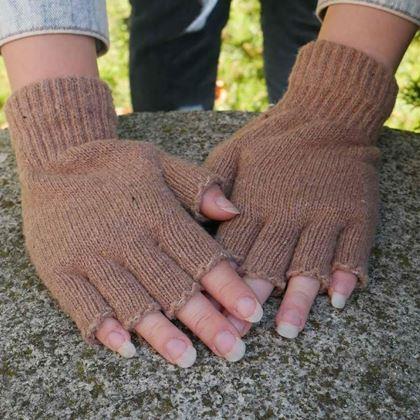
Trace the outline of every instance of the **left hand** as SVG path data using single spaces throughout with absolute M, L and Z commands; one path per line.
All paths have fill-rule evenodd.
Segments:
M 229 198 L 240 211 L 240 215 L 222 224 L 218 232 L 219 240 L 225 248 L 236 257 L 245 278 L 261 302 L 266 300 L 275 286 L 282 290 L 287 289 L 276 317 L 277 332 L 284 337 L 295 338 L 303 328 L 316 295 L 320 292 L 328 292 L 333 306 L 342 309 L 357 284 L 364 285 L 366 281 L 366 265 L 373 241 L 378 212 L 378 179 L 376 165 L 380 154 L 375 142 L 381 127 L 395 100 L 396 89 L 392 74 L 371 58 L 354 49 L 324 41 L 318 41 L 308 45 L 301 50 L 291 76 L 288 92 L 279 104 L 247 125 L 227 141 L 215 148 L 206 161 L 206 166 L 226 179 Z M 243 335 L 249 328 L 249 324 L 230 316 L 230 320 Z

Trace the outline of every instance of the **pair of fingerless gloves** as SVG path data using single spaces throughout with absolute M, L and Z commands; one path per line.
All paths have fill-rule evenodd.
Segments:
M 283 290 L 288 278 L 300 274 L 318 278 L 324 291 L 328 286 L 331 272 L 337 269 L 353 272 L 363 285 L 366 281 L 366 266 L 378 216 L 378 180 L 376 164 L 380 155 L 375 143 L 383 123 L 392 110 L 397 90 L 393 75 L 373 59 L 354 49 L 324 41 L 315 41 L 301 49 L 291 75 L 287 93 L 278 104 L 252 121 L 213 151 L 202 168 L 168 155 L 147 143 L 117 139 L 116 119 L 110 91 L 104 83 L 93 78 L 71 77 L 43 81 L 20 89 L 9 98 L 6 108 L 22 189 L 23 226 L 27 249 L 40 277 L 63 308 L 75 321 L 87 342 L 95 342 L 94 334 L 103 319 L 113 315 L 129 331 L 146 313 L 162 310 L 171 318 L 193 294 L 200 290 L 200 279 L 220 261 L 229 258 L 235 259 L 242 274 L 266 279 Z M 192 218 L 198 215 L 201 195 L 212 184 L 219 184 L 241 212 L 238 216 L 222 224 L 215 240 Z

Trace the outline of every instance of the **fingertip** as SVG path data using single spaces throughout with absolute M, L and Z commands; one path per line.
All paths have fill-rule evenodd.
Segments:
M 184 353 L 176 362 L 177 365 L 182 368 L 189 368 L 193 366 L 196 360 L 197 356 L 197 352 L 195 348 L 191 345 L 190 345 Z
M 343 309 L 345 306 L 347 300 L 347 296 L 343 295 L 344 294 L 338 293 L 333 291 L 331 295 L 331 304 L 334 308 L 339 309 Z
M 126 358 L 130 358 L 136 356 L 136 349 L 131 340 L 131 336 L 129 332 L 124 329 L 120 323 L 116 320 L 112 318 L 106 318 L 101 324 L 95 334 L 97 339 L 105 346 L 115 352 L 118 352 L 122 357 Z
M 343 309 L 348 299 L 352 293 L 357 283 L 357 277 L 353 273 L 347 272 L 340 270 L 336 270 L 332 276 L 332 280 L 331 285 L 328 291 L 330 298 L 332 306 L 338 309 Z
M 276 328 L 277 333 L 281 336 L 285 338 L 292 339 L 296 338 L 299 335 L 300 331 L 299 327 L 295 325 L 284 322 L 280 322 Z
M 228 220 L 234 217 L 240 213 L 238 209 L 227 199 L 221 189 L 218 185 L 213 185 L 203 194 L 201 203 L 200 208 L 200 212 L 205 216 L 213 220 L 222 221 Z
M 124 341 L 122 345 L 117 348 L 116 350 L 122 357 L 127 358 L 131 358 L 135 356 L 137 354 L 136 349 L 131 340 L 129 341 Z
M 276 316 L 277 332 L 283 337 L 292 339 L 297 337 L 304 327 L 310 311 L 319 290 L 320 282 L 316 279 L 311 277 L 298 275 L 293 277 L 289 281 L 288 286 L 279 309 Z
M 168 359 L 172 361 L 175 364 L 182 368 L 188 368 L 192 366 L 196 361 L 197 353 L 191 342 L 180 337 L 176 338 L 171 338 L 166 344 L 166 349 L 168 353 Z
M 233 325 L 238 332 L 241 337 L 243 337 L 250 329 L 252 325 L 251 323 L 244 321 L 240 320 L 228 312 L 224 310 L 224 314 L 229 322 Z

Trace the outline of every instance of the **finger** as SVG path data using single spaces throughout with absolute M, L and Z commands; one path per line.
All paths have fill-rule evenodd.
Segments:
M 142 337 L 158 352 L 168 361 L 183 368 L 191 367 L 195 362 L 197 353 L 190 339 L 170 322 L 161 312 L 155 312 L 147 315 L 138 322 L 134 328 L 137 333 Z
M 236 316 L 237 318 L 251 322 L 259 322 L 263 315 L 263 310 L 254 293 L 239 276 L 229 263 L 225 260 L 216 265 L 213 269 L 202 278 L 201 282 L 207 292 L 232 314 Z
M 200 207 L 200 211 L 202 214 L 210 219 L 220 221 L 228 220 L 234 217 L 240 213 L 238 209 L 225 197 L 222 191 L 218 185 L 213 185 L 205 191 L 202 197 Z
M 216 185 L 222 182 L 218 175 L 203 166 L 199 166 L 194 164 L 167 154 L 162 152 L 159 152 L 161 166 L 163 175 L 167 184 L 175 195 L 178 201 L 196 216 L 201 216 L 201 211 L 202 197 L 210 185 Z M 223 216 L 221 220 L 227 220 Z
M 45 282 L 53 295 L 58 301 L 62 309 L 73 319 L 80 330 L 85 341 L 92 344 L 96 342 L 95 335 L 97 328 L 101 325 L 103 320 L 114 317 L 115 313 L 92 283 L 84 276 L 72 273 L 52 273 L 43 277 Z
M 317 278 L 320 283 L 321 290 L 326 292 L 329 286 L 331 269 L 331 265 L 334 255 L 340 228 L 339 225 L 330 220 L 326 220 L 319 223 L 314 223 L 309 225 L 302 231 L 297 244 L 294 250 L 294 254 L 287 273 L 288 277 L 303 276 Z
M 159 229 L 157 237 L 159 252 L 165 254 L 178 268 L 175 270 L 181 270 L 186 273 L 193 279 L 198 281 L 219 262 L 227 258 L 228 254 L 217 241 L 184 211 L 174 211 L 171 215 L 171 223 Z M 176 283 L 172 279 L 171 283 Z
M 257 298 L 261 305 L 266 301 L 271 294 L 274 287 L 271 283 L 263 279 L 245 277 L 244 280 L 255 294 Z M 250 322 L 244 321 L 225 311 L 224 313 L 227 318 L 235 327 L 241 336 L 243 336 L 250 330 L 252 325 Z
M 317 296 L 320 286 L 320 281 L 310 277 L 301 276 L 297 276 L 290 279 L 283 299 L 276 317 L 277 331 L 280 335 L 286 338 L 295 338 L 304 327 L 309 313 L 316 296 Z
M 332 275 L 332 279 L 330 287 L 328 291 L 331 301 L 332 306 L 338 309 L 342 309 L 345 305 L 348 298 L 349 298 L 355 287 L 357 282 L 357 277 L 353 273 L 347 272 L 340 270 L 336 270 Z
M 182 322 L 210 348 L 215 354 L 223 357 L 227 360 L 232 362 L 240 360 L 244 356 L 246 348 L 237 331 L 226 319 L 221 313 L 217 311 L 209 300 L 204 297 L 201 293 L 196 293 L 177 313 L 177 318 Z
M 186 273 L 167 255 L 155 244 L 151 241 L 133 241 L 129 244 L 123 244 L 120 248 L 123 264 L 135 277 L 152 299 L 157 302 L 168 317 L 171 319 L 178 308 L 188 297 L 200 289 L 200 285 L 197 283 Z M 153 309 L 150 305 L 147 310 Z
M 216 310 L 217 310 L 222 313 L 223 309 L 222 305 L 218 302 L 209 294 L 205 291 L 202 291 L 203 295 L 212 303 Z
M 368 223 L 369 218 L 366 218 L 365 223 L 360 223 L 346 227 L 341 233 L 338 240 L 333 265 L 333 271 L 347 271 L 356 275 L 359 286 L 364 287 L 367 283 L 367 265 L 374 234 L 375 223 Z
M 89 263 L 85 268 L 90 281 L 96 288 L 109 305 L 113 308 L 116 319 L 121 322 L 122 326 L 130 332 L 133 327 L 142 316 L 147 312 L 156 311 L 160 311 L 160 307 L 151 297 L 143 287 L 135 276 L 125 268 L 114 261 L 99 257 L 94 258 L 90 258 Z
M 258 230 L 249 243 L 248 248 L 240 246 L 244 260 L 242 268 L 245 272 L 245 280 L 254 292 L 261 304 L 269 297 L 273 289 L 273 283 L 283 289 L 285 282 L 285 271 L 290 262 L 298 232 L 293 229 L 288 229 L 280 225 L 271 223 Z M 250 324 L 242 321 L 230 315 L 227 315 L 228 320 L 236 327 L 241 336 L 245 335 L 250 329 Z M 233 223 L 242 218 L 240 215 Z
M 247 255 L 242 266 L 242 269 L 247 277 L 258 278 L 263 278 L 280 288 L 284 290 L 286 277 L 285 272 L 290 263 L 299 234 L 299 229 L 269 222 L 265 224 L 261 230 L 255 238 L 254 242 Z
M 118 352 L 122 356 L 126 358 L 130 358 L 136 356 L 136 349 L 131 341 L 131 337 L 129 332 L 125 330 L 119 322 L 113 318 L 106 318 L 100 325 L 97 330 L 95 335 L 98 340 L 105 346 L 113 351 Z
M 230 254 L 234 256 L 237 261 L 241 262 L 245 259 L 254 243 L 262 227 L 262 223 L 258 215 L 256 215 L 247 209 L 244 209 L 241 214 L 229 221 L 222 223 L 217 232 L 217 238 L 219 242 Z

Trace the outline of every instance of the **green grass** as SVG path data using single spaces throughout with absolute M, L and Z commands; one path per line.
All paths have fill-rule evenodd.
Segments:
M 266 109 L 268 102 L 263 71 L 262 48 L 262 35 L 259 22 L 259 14 L 260 4 L 258 0 L 233 0 L 229 22 L 223 33 L 223 43 L 219 67 L 216 109 L 221 110 L 241 110 L 260 111 Z M 111 39 L 111 49 L 104 57 L 99 58 L 99 66 L 102 78 L 111 86 L 118 113 L 126 113 L 131 111 L 128 76 L 128 30 L 127 26 L 130 9 L 128 0 L 122 0 L 117 2 L 107 2 Z M 401 90 L 394 110 L 386 124 L 391 127 L 420 132 L 420 107 L 409 103 L 404 99 L 411 95 L 404 95 L 404 90 L 415 81 L 420 81 L 420 67 L 419 63 L 420 51 L 420 37 L 416 37 L 406 53 L 397 73 L 397 80 Z M 3 62 L 0 60 L 0 126 L 5 124 L 4 115 L 1 110 L 9 94 L 9 90 Z

